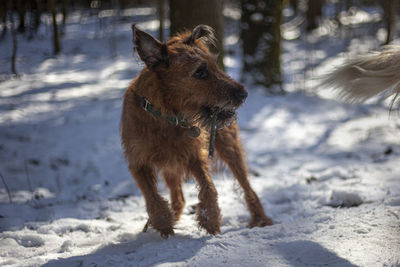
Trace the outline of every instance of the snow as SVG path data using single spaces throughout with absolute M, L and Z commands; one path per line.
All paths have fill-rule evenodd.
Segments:
M 197 227 L 193 207 L 197 202 L 198 189 L 191 179 L 183 186 L 187 203 L 181 220 L 177 223 L 174 236 L 165 240 L 151 228 L 146 234 L 141 231 L 147 220 L 144 200 L 129 173 L 121 149 L 119 134 L 119 122 L 123 92 L 142 67 L 132 52 L 130 24 L 121 20 L 116 28 L 117 56 L 112 57 L 107 27 L 98 33 L 93 17 L 80 18 L 79 12 L 70 16 L 63 40 L 63 54 L 51 58 L 50 38 L 44 35 L 31 41 L 20 40 L 17 69 L 23 75 L 18 78 L 9 78 L 10 35 L 0 41 L 0 61 L 0 172 L 11 191 L 12 203 L 2 182 L 0 188 L 0 266 L 297 266 L 400 266 L 400 121 L 396 112 L 388 113 L 388 103 L 375 101 L 362 105 L 351 105 L 337 101 L 331 91 L 313 91 L 314 78 L 328 72 L 348 55 L 340 53 L 343 44 L 336 39 L 317 37 L 312 50 L 301 40 L 284 41 L 282 58 L 287 96 L 265 96 L 261 88 L 249 88 L 249 98 L 239 112 L 239 122 L 243 144 L 247 153 L 251 182 L 274 225 L 263 228 L 247 228 L 248 214 L 240 188 L 228 170 L 222 170 L 213 175 L 218 192 L 223 221 L 221 235 L 210 236 Z M 126 13 L 145 17 L 138 26 L 156 35 L 154 9 L 144 8 Z M 376 40 L 356 36 L 349 44 L 350 53 L 356 53 L 359 43 L 363 44 L 362 51 L 374 48 Z M 228 72 L 236 79 L 240 78 L 240 54 L 229 55 Z M 238 36 L 228 34 L 230 49 L 237 49 Z M 168 198 L 168 190 L 160 183 L 160 191 Z M 236 18 L 237 10 L 223 12 Z

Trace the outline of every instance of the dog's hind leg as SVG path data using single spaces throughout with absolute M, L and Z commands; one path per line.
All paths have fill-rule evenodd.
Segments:
M 240 142 L 237 125 L 235 122 L 234 124 L 229 127 L 219 130 L 216 134 L 215 147 L 219 157 L 226 162 L 235 177 L 238 181 L 244 192 L 245 198 L 251 217 L 249 224 L 250 227 L 272 225 L 272 220 L 266 216 L 264 210 L 260 201 L 253 189 L 252 189 L 247 176 L 247 168 L 244 159 L 243 150 Z
M 164 172 L 163 175 L 164 180 L 169 188 L 170 192 L 171 204 L 173 211 L 174 209 L 175 220 L 178 221 L 182 213 L 185 204 L 185 200 L 182 189 L 182 174 L 175 174 L 167 172 Z
M 221 218 L 220 214 L 220 210 L 218 206 L 217 196 L 217 192 L 214 185 L 209 172 L 207 160 L 205 159 L 191 159 L 188 167 L 191 172 L 197 181 L 199 186 L 200 190 L 198 197 L 200 202 L 197 206 L 196 214 L 198 222 L 200 227 L 204 228 L 210 234 L 216 234 L 220 233 Z
M 147 166 L 142 166 L 138 167 L 130 165 L 129 168 L 133 176 L 145 199 L 147 212 L 149 216 L 149 220 L 148 224 L 160 232 L 161 236 L 164 238 L 168 238 L 168 236 L 174 234 L 173 227 L 174 221 L 174 217 L 170 209 L 169 210 L 168 202 L 159 195 L 157 188 L 157 178 L 154 169 Z

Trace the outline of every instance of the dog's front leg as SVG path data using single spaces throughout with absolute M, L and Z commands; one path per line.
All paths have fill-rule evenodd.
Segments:
M 220 210 L 218 205 L 218 201 L 217 192 L 212 180 L 208 169 L 208 165 L 206 160 L 196 159 L 190 161 L 189 165 L 189 169 L 197 181 L 200 188 L 199 194 L 198 196 L 200 201 L 197 207 L 196 213 L 198 222 L 200 227 L 204 228 L 208 233 L 214 235 L 220 233 L 221 218 L 220 214 Z
M 178 221 L 182 213 L 185 204 L 185 200 L 184 195 L 182 189 L 182 176 L 184 176 L 180 173 L 175 172 L 175 173 L 164 172 L 163 175 L 165 182 L 169 188 L 170 192 L 171 201 L 171 205 L 174 212 L 174 216 L 176 221 Z
M 247 206 L 251 216 L 249 226 L 253 227 L 257 226 L 261 227 L 273 224 L 272 220 L 266 216 L 262 205 L 257 195 L 252 188 L 247 176 L 247 168 L 244 159 L 243 150 L 239 138 L 238 126 L 234 124 L 229 127 L 223 129 L 217 132 L 215 144 L 217 152 L 220 158 L 226 162 L 240 185 L 243 189 Z
M 174 221 L 174 217 L 168 205 L 168 202 L 159 195 L 157 188 L 157 178 L 154 169 L 150 167 L 146 166 L 141 166 L 139 167 L 131 165 L 130 164 L 129 168 L 133 176 L 145 199 L 147 212 L 149 216 L 149 225 L 158 230 L 163 238 L 168 238 L 168 236 L 174 234 L 173 227 Z

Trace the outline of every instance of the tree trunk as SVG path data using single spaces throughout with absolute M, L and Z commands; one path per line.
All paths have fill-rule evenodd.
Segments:
M 380 2 L 383 8 L 384 14 L 384 21 L 386 25 L 387 33 L 386 39 L 385 41 L 385 45 L 389 44 L 392 40 L 393 38 L 393 34 L 394 30 L 393 29 L 395 25 L 395 16 L 394 12 L 395 6 L 395 1 L 381 0 Z
M 2 31 L 1 35 L 4 36 L 6 34 L 7 30 L 7 20 L 6 22 L 7 14 L 7 1 L 5 0 L 0 0 L 0 16 L 2 27 Z
M 31 0 L 27 3 L 29 3 L 29 19 L 28 26 L 29 32 L 28 39 L 32 39 L 35 33 L 37 33 L 40 23 L 40 9 L 38 1 L 40 0 Z
M 205 24 L 212 27 L 215 31 L 218 39 L 217 48 L 219 53 L 218 62 L 223 69 L 223 40 L 224 36 L 223 31 L 223 17 L 222 13 L 223 7 L 223 0 L 200 0 L 196 1 L 180 0 L 170 0 L 170 20 L 171 24 L 170 29 L 170 35 L 172 36 L 179 32 L 186 30 L 192 30 L 196 26 L 200 24 Z
M 51 12 L 53 25 L 53 54 L 56 55 L 61 51 L 60 44 L 60 38 L 59 36 L 57 23 L 56 16 L 56 5 L 55 0 L 49 0 L 49 7 Z
M 13 45 L 12 47 L 11 66 L 11 70 L 12 74 L 17 75 L 16 65 L 17 47 L 17 36 L 15 28 L 14 18 L 13 16 L 14 4 L 12 0 L 10 2 L 9 0 L 10 14 L 10 23 L 12 38 Z
M 277 94 L 283 94 L 282 81 L 280 65 L 280 43 L 281 39 L 280 28 L 282 17 L 282 0 L 268 0 L 264 1 L 252 0 L 241 0 L 242 11 L 241 24 L 241 37 L 243 44 L 243 63 L 242 80 L 254 84 L 262 85 L 266 87 L 267 92 Z
M 62 25 L 64 29 L 66 24 L 67 10 L 67 0 L 62 0 Z
M 32 9 L 31 12 L 32 12 L 31 16 L 33 16 L 32 21 L 32 26 L 34 31 L 37 32 L 38 29 L 40 25 L 41 9 L 41 5 L 39 0 L 33 0 L 31 1 L 32 5 Z
M 25 0 L 15 0 L 17 3 L 16 7 L 19 19 L 18 32 L 20 33 L 24 33 L 25 31 L 25 21 L 26 5 Z
M 164 31 L 164 23 L 165 15 L 164 4 L 164 0 L 157 0 L 157 8 L 159 19 L 159 32 L 158 36 L 160 41 L 163 42 L 164 40 L 163 29 Z
M 295 15 L 299 14 L 298 13 L 299 0 L 290 0 L 290 2 L 289 0 L 290 4 L 292 7 Z
M 349 11 L 350 8 L 354 5 L 353 0 L 346 0 L 345 3 L 345 10 L 348 11 Z
M 323 0 L 308 0 L 307 12 L 306 13 L 307 21 L 307 25 L 306 30 L 309 32 L 317 28 L 318 26 L 318 21 L 321 17 L 322 16 L 322 12 Z

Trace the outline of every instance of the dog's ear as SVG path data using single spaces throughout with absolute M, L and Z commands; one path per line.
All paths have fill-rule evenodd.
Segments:
M 168 68 L 169 64 L 167 45 L 159 41 L 146 32 L 140 30 L 133 24 L 132 26 L 134 47 L 142 61 L 144 62 L 149 69 L 154 71 L 159 64 L 165 64 Z
M 198 39 L 200 39 L 207 44 L 217 47 L 217 40 L 214 29 L 212 27 L 205 25 L 198 25 L 193 29 L 192 33 L 187 39 L 184 43 L 190 45 L 194 44 L 194 42 Z

